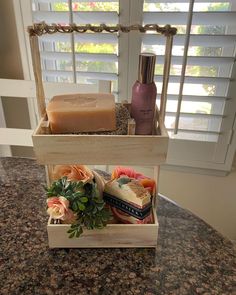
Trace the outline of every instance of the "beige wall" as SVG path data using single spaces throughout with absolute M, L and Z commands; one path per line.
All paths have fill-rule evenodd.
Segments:
M 173 171 L 161 170 L 159 191 L 182 206 L 182 207 L 190 210 L 224 235 L 233 240 L 236 240 L 236 165 L 234 165 L 231 173 L 227 176 L 222 177 L 187 173 Z
M 17 36 L 13 5 L 12 1 L 0 1 L 0 68 L 0 78 L 13 79 L 24 79 L 23 74 L 20 55 L 19 46 Z M 18 98 L 6 98 L 2 97 L 2 101 L 5 117 L 7 127 L 12 128 L 17 128 L 30 129 L 30 123 L 28 111 L 27 100 Z M 18 156 L 33 156 L 32 148 L 26 147 L 11 147 L 13 155 Z

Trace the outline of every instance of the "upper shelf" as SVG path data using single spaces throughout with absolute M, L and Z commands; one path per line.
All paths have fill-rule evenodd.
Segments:
M 159 123 L 156 115 L 156 121 L 154 127 L 154 135 L 93 135 L 61 134 L 47 134 L 47 128 L 45 128 L 45 121 L 42 119 L 32 138 L 36 157 L 40 164 L 93 164 L 134 165 L 148 165 L 152 166 L 161 164 L 165 162 L 168 148 L 168 135 L 164 125 L 160 119 Z
M 125 26 L 120 24 L 111 27 L 104 24 L 98 26 L 94 26 L 90 24 L 83 26 L 79 26 L 75 24 L 64 25 L 56 24 L 49 25 L 45 23 L 41 23 L 28 27 L 31 49 L 33 66 L 35 78 L 39 115 L 42 119 L 38 127 L 33 135 L 33 141 L 35 153 L 40 164 L 71 164 L 75 163 L 86 164 L 116 164 L 147 165 L 153 166 L 164 163 L 166 159 L 168 144 L 168 135 L 163 123 L 164 122 L 167 96 L 167 91 L 171 59 L 171 51 L 173 42 L 173 38 L 177 30 L 169 25 L 161 27 L 156 24 L 138 25 Z M 137 31 L 144 33 L 151 31 L 162 35 L 166 37 L 165 55 L 163 75 L 163 80 L 160 107 L 160 112 L 156 118 L 153 135 L 148 136 L 132 135 L 104 135 L 48 134 L 50 130 L 45 128 L 46 108 L 44 89 L 42 78 L 41 62 L 39 48 L 38 38 L 44 34 L 64 33 L 71 34 L 72 32 L 80 34 L 88 31 L 99 33 L 104 31 L 108 33 L 128 33 L 132 31 Z

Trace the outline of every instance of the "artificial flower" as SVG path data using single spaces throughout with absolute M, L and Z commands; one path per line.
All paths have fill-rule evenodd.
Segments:
M 47 205 L 48 207 L 47 212 L 50 216 L 51 218 L 55 219 L 66 220 L 69 216 L 70 215 L 69 202 L 65 197 L 61 196 L 57 197 L 51 197 L 47 199 Z
M 65 219 L 61 221 L 63 222 L 61 223 L 68 224 L 72 224 L 76 221 L 77 217 L 75 213 L 70 209 L 68 209 L 67 214 L 66 212 Z
M 81 181 L 84 183 L 91 182 L 93 178 L 94 177 L 92 172 L 89 168 L 84 165 L 56 165 L 53 170 L 52 178 L 55 180 L 56 180 L 65 176 L 66 176 L 69 181 Z
M 115 168 L 112 173 L 112 179 L 114 179 L 122 177 L 127 177 L 137 179 L 141 179 L 146 178 L 143 174 L 139 173 L 138 173 L 133 169 L 131 168 L 118 166 L 118 167 Z

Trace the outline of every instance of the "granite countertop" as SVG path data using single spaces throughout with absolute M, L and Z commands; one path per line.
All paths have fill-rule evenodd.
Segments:
M 160 225 L 157 249 L 55 249 L 51 250 L 48 248 L 46 227 L 47 219 L 43 186 L 45 182 L 44 167 L 38 165 L 34 160 L 18 158 L 0 158 L 0 198 L 1 202 L 0 217 L 1 232 L 0 243 L 0 294 L 24 294 L 42 294 L 81 295 L 94 294 L 105 295 L 109 294 L 113 295 L 146 294 L 144 295 L 173 294 L 188 295 L 197 294 L 236 294 L 236 254 L 230 241 L 223 237 L 208 225 L 194 215 L 163 198 L 160 198 L 158 216 Z

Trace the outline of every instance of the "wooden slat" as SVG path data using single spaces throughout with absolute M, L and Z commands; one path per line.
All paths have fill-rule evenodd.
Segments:
M 171 55 L 173 43 L 173 35 L 172 37 L 171 35 L 166 37 L 165 57 L 164 63 L 163 76 L 162 91 L 161 95 L 160 108 L 160 119 L 164 121 L 166 109 L 167 100 L 167 96 L 169 79 L 170 70 L 171 62 Z
M 87 135 L 65 134 L 45 134 L 42 128 L 43 119 L 42 119 L 33 135 L 34 150 L 39 163 L 47 165 L 50 164 L 68 164 L 75 163 L 96 165 L 105 164 L 103 163 L 118 165 L 118 164 L 127 165 L 158 165 L 165 162 L 167 153 L 168 141 L 168 134 L 162 121 L 159 122 L 160 135 L 148 135 L 144 136 L 138 135 Z
M 105 80 L 114 81 L 118 79 L 118 74 L 116 73 L 102 72 L 98 72 L 80 71 L 76 71 L 78 77 L 84 77 L 97 80 Z M 68 71 L 62 70 L 43 70 L 43 74 L 44 76 L 53 77 L 57 76 L 60 77 L 60 76 L 67 77 L 72 77 L 73 73 L 73 71 L 71 70 L 66 70 Z
M 83 24 L 85 25 L 91 22 L 95 24 L 105 23 L 110 24 L 117 24 L 118 22 L 118 15 L 116 11 L 76 11 L 73 15 L 73 21 L 82 25 Z M 35 11 L 34 10 L 33 15 L 35 22 L 39 22 L 44 21 L 48 23 L 69 23 L 69 13 L 65 11 Z
M 142 136 L 114 135 L 116 136 L 98 135 L 89 136 L 83 135 L 40 135 L 36 133 L 33 135 L 34 149 L 39 163 L 44 164 L 69 164 L 73 163 L 90 164 L 115 164 L 150 165 L 158 165 L 165 162 L 168 142 L 168 137 L 162 136 Z
M 111 44 L 116 44 L 118 43 L 118 39 L 116 34 L 98 33 L 84 33 L 82 34 L 75 34 L 75 41 L 81 43 L 93 43 L 102 44 L 106 43 Z M 41 36 L 40 41 L 42 42 L 46 41 L 47 42 L 70 42 L 70 35 L 64 34 L 48 34 L 50 35 L 45 35 Z
M 32 137 L 33 132 L 34 131 L 29 129 L 25 129 L 5 128 L 0 128 L 0 145 L 4 145 L 23 146 L 28 146 L 32 147 L 33 145 L 31 135 Z
M 15 97 L 22 98 L 29 97 L 36 98 L 36 93 L 35 82 L 33 81 L 22 80 L 4 79 L 0 79 L 0 96 L 11 97 Z M 63 83 L 54 83 L 44 82 L 45 95 L 48 99 L 55 95 L 61 94 L 76 93 L 80 92 L 81 93 L 91 92 L 92 93 L 98 92 L 98 86 L 94 84 L 85 84 Z
M 222 102 L 222 103 L 226 100 L 232 99 L 228 97 L 218 96 L 205 96 L 199 95 L 195 94 L 197 95 L 183 95 L 183 101 L 198 102 L 207 102 L 211 103 L 216 102 Z M 178 99 L 178 95 L 174 94 L 168 94 L 168 100 L 176 100 Z
M 134 122 L 136 121 L 132 118 L 128 120 L 128 135 L 135 135 L 136 122 Z
M 227 86 L 230 81 L 230 78 L 226 77 L 213 77 L 195 76 L 185 76 L 185 83 L 196 84 L 216 84 L 223 85 Z M 170 75 L 169 79 L 169 83 L 180 83 L 180 75 Z M 162 75 L 155 75 L 154 78 L 155 82 L 162 82 Z
M 67 231 L 68 231 L 71 225 L 61 224 L 48 224 L 47 226 L 49 245 L 50 248 L 118 248 L 123 248 L 121 247 L 130 248 L 155 248 L 157 244 L 158 228 L 158 223 L 155 210 L 153 211 L 155 223 L 153 224 L 108 224 L 104 229 L 98 230 L 87 230 L 85 229 L 83 234 L 79 238 L 75 238 L 69 239 Z
M 187 64 L 189 65 L 208 66 L 213 66 L 228 65 L 232 65 L 234 61 L 234 57 L 228 57 L 220 56 L 222 57 L 208 56 L 188 56 L 188 59 Z M 181 56 L 172 56 L 171 61 L 172 59 L 172 65 L 182 65 L 183 61 L 183 57 Z M 165 56 L 161 55 L 160 54 L 157 58 L 157 64 L 163 64 Z
M 217 35 L 211 34 L 213 35 L 207 34 L 190 34 L 190 46 L 194 46 L 213 47 L 224 47 L 227 43 L 227 46 L 234 46 L 234 44 L 236 40 L 236 35 Z M 142 35 L 143 43 L 146 45 L 154 45 L 156 44 L 161 45 L 165 45 L 165 38 L 163 38 L 163 36 L 156 34 L 144 34 Z M 184 46 L 185 34 L 177 34 L 174 38 L 174 46 Z
M 180 3 L 189 3 L 189 0 L 177 0 L 179 1 L 175 0 L 147 0 L 144 2 L 149 3 L 177 3 L 175 2 Z M 228 2 L 231 0 L 195 0 L 195 3 L 208 3 L 212 1 L 212 2 L 217 3 Z M 40 0 L 40 2 L 50 2 L 55 1 L 57 0 Z M 89 0 L 82 0 L 82 2 L 86 2 Z
M 106 53 L 108 54 L 98 53 L 75 53 L 76 62 L 77 61 L 93 61 L 110 62 L 114 62 L 114 63 L 118 61 L 118 57 L 116 54 Z M 52 52 L 46 51 L 42 51 L 41 53 L 40 51 L 41 58 L 45 60 L 55 60 L 53 61 L 62 60 L 70 61 L 72 60 L 72 56 L 71 52 L 56 52 L 50 51 Z
M 33 68 L 36 86 L 36 93 L 38 109 L 38 113 L 41 118 L 45 117 L 46 111 L 46 105 L 44 89 L 43 84 L 42 75 L 41 62 L 39 50 L 38 36 L 30 36 L 30 44 L 32 59 Z
M 209 11 L 205 12 L 194 12 L 193 15 L 193 19 L 192 24 L 195 25 L 233 25 L 235 24 L 236 12 L 234 11 Z M 159 11 L 157 12 L 144 12 L 143 14 L 143 18 L 144 24 L 146 24 L 158 22 L 159 25 L 163 25 L 166 24 L 167 20 L 170 20 L 170 24 L 181 25 L 186 25 L 188 12 L 172 11 Z

